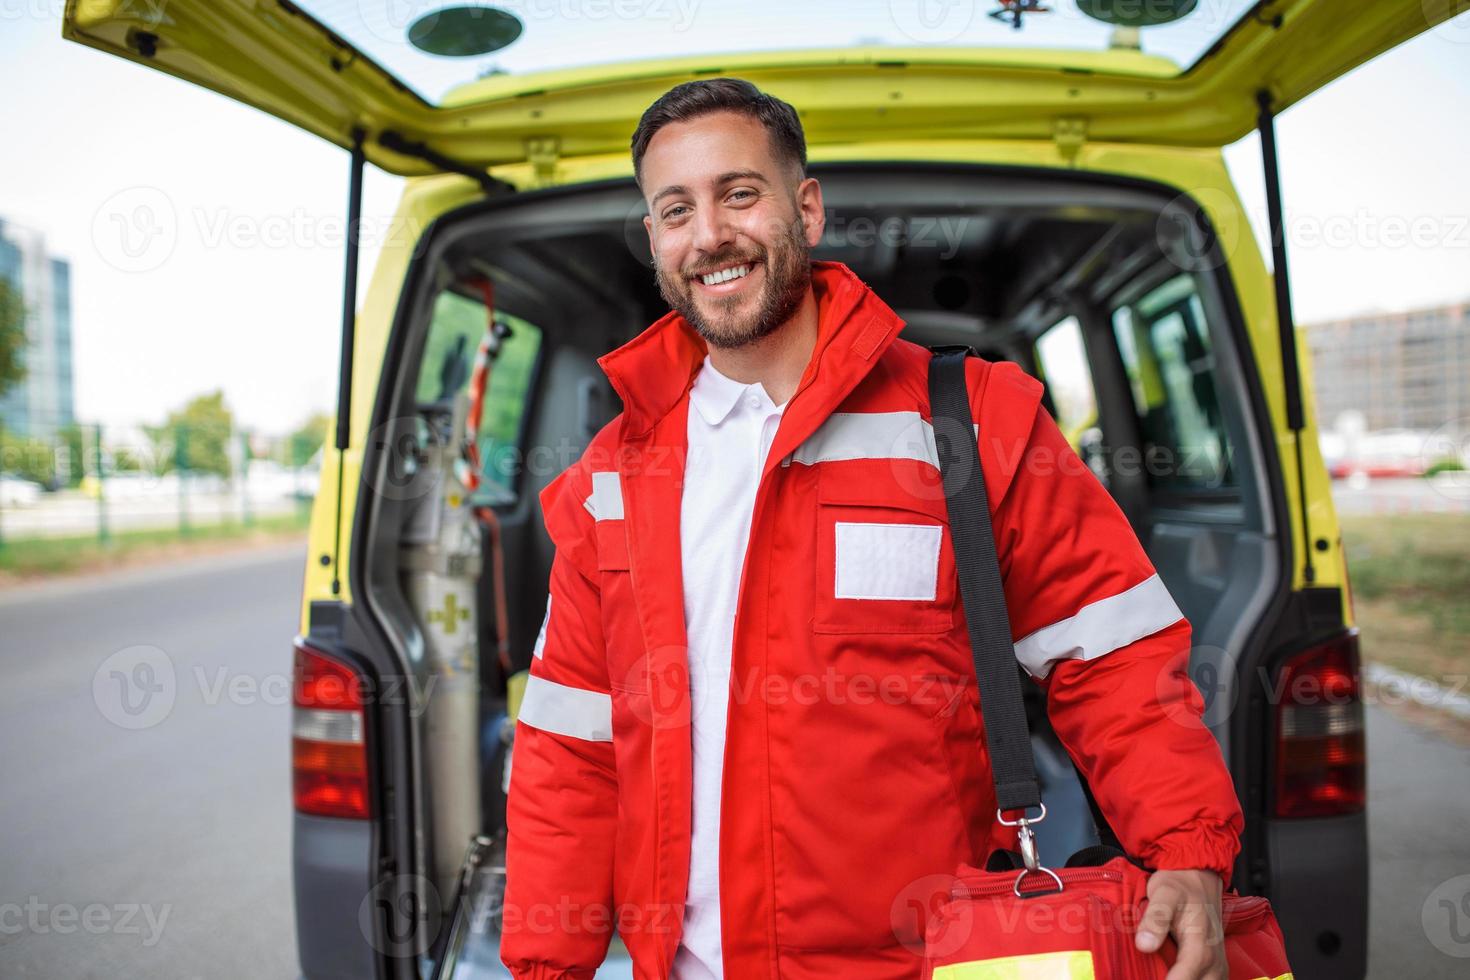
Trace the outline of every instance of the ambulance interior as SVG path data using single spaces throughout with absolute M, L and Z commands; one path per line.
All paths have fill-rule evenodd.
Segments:
M 1261 408 L 1227 265 L 1187 202 L 1162 187 L 1056 172 L 889 163 L 809 166 L 824 192 L 828 231 L 812 257 L 844 261 L 907 321 L 902 337 L 922 344 L 968 343 L 986 358 L 1012 360 L 1046 383 L 1046 406 L 1126 514 L 1194 630 L 1193 677 L 1218 679 L 1207 718 L 1231 758 L 1225 712 L 1234 667 L 1281 574 L 1258 423 Z M 415 262 L 394 326 L 378 418 L 416 420 L 400 442 L 407 473 L 455 472 L 477 385 L 476 351 L 493 323 L 497 337 L 475 429 L 478 471 L 465 497 L 426 492 L 365 496 L 370 547 L 373 603 L 416 670 L 466 682 L 430 684 L 418 724 L 424 862 L 445 895 L 455 893 L 471 837 L 482 835 L 464 879 L 472 893 L 497 887 L 509 726 L 507 676 L 528 666 L 542 621 L 553 548 L 540 523 L 538 493 L 621 407 L 595 360 L 667 312 L 650 270 L 641 196 L 631 181 L 613 181 L 484 200 L 439 221 Z M 1059 861 L 1097 836 L 1068 757 L 1049 728 L 1040 687 L 1027 682 L 1029 713 L 1048 816 L 1037 828 L 1042 855 Z M 493 949 L 476 952 L 449 934 L 444 955 L 494 963 Z M 435 655 L 456 623 L 462 650 Z M 461 504 L 460 522 L 427 511 Z

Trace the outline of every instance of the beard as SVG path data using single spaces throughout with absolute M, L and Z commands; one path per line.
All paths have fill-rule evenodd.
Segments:
M 757 245 L 757 252 L 747 255 L 735 250 L 717 254 L 702 265 L 716 267 L 749 263 L 753 275 L 757 267 L 764 267 L 765 275 L 760 293 L 749 313 L 740 313 L 738 308 L 749 300 L 747 296 L 716 297 L 709 301 L 710 310 L 702 310 L 695 297 L 695 284 L 685 272 L 670 276 L 659 262 L 655 261 L 655 278 L 661 294 L 670 307 L 681 315 L 710 346 L 725 349 L 742 347 L 770 335 L 797 311 L 810 285 L 811 277 L 810 246 L 805 242 L 804 227 L 798 217 L 787 229 L 787 233 L 768 250 Z

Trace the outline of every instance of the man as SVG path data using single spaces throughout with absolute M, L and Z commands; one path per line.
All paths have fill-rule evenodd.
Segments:
M 1013 829 L 998 824 L 953 556 L 928 426 L 927 349 L 896 337 L 904 323 L 843 264 L 809 259 L 825 228 L 820 185 L 805 174 L 805 139 L 793 107 L 736 78 L 679 84 L 645 111 L 631 147 L 658 286 L 673 311 L 600 361 L 626 408 L 540 496 L 555 547 L 548 605 L 517 727 L 509 802 L 504 961 L 517 978 L 592 977 L 617 926 L 641 979 L 917 977 L 923 938 L 907 906 L 939 877 L 1015 842 Z M 1217 745 L 1199 720 L 1204 704 L 1184 673 L 1191 631 L 1112 499 L 1071 450 L 1040 402 L 1041 385 L 1012 365 L 970 358 L 968 380 L 1019 661 L 1047 694 L 1049 715 L 1126 848 L 1155 869 L 1138 946 L 1151 951 L 1171 932 L 1181 946 L 1170 980 L 1225 976 L 1216 925 L 1244 820 Z

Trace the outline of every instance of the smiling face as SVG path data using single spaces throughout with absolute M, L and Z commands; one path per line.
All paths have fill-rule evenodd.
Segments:
M 646 189 L 650 213 L 644 220 L 654 258 L 655 275 L 662 297 L 713 347 L 736 348 L 773 333 L 795 313 L 810 287 L 810 249 L 820 241 L 825 219 L 816 178 L 798 179 L 775 155 L 765 129 L 759 121 L 741 113 L 721 110 L 663 126 L 651 139 L 642 163 L 642 186 Z

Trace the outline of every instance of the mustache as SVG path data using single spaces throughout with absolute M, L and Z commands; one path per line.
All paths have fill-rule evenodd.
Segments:
M 712 262 L 702 269 L 684 272 L 685 278 L 696 278 L 735 265 L 748 264 L 753 265 L 763 263 L 764 255 L 758 257 L 754 256 L 733 256 Z

